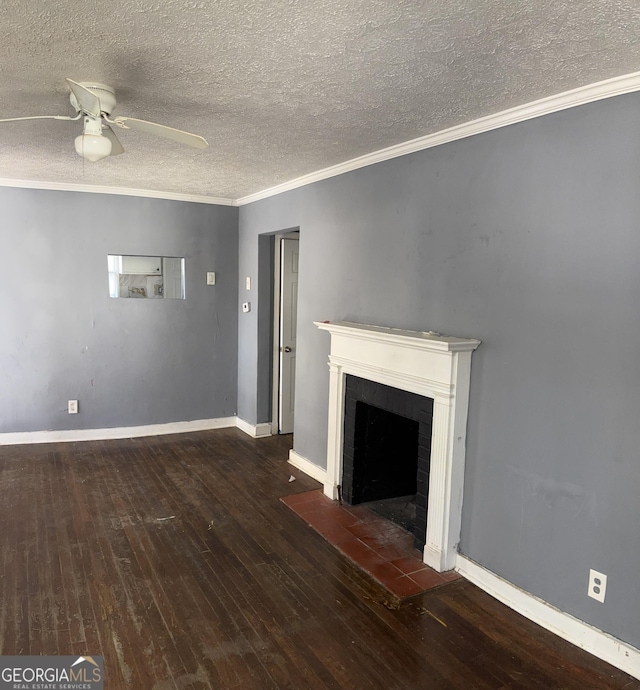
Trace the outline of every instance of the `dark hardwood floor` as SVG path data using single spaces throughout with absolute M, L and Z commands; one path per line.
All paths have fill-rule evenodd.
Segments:
M 463 690 L 532 688 L 543 690 L 640 689 L 640 683 L 520 617 L 466 581 L 452 582 L 394 607 L 381 589 L 280 501 L 282 496 L 315 488 L 319 485 L 287 465 L 289 437 L 253 440 L 235 429 L 181 435 L 115 441 L 0 447 L 0 654 L 104 654 L 107 690 L 320 688 Z

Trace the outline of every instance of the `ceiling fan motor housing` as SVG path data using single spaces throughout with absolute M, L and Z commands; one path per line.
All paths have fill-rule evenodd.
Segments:
M 94 82 L 79 82 L 79 84 L 96 95 L 100 101 L 100 108 L 101 112 L 110 115 L 116 105 L 116 100 L 115 91 L 112 87 L 102 84 Z M 82 110 L 73 92 L 70 93 L 70 103 L 77 113 Z

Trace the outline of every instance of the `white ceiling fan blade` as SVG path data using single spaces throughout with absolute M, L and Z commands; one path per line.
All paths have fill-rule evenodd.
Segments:
M 76 121 L 82 116 L 80 115 L 74 117 L 66 116 L 48 116 L 32 116 L 0 119 L 0 122 L 11 122 L 31 120 L 44 119 L 50 119 L 70 121 Z
M 162 125 L 134 118 L 124 117 L 119 116 L 111 120 L 107 120 L 110 124 L 114 124 L 123 129 L 132 129 L 145 132 L 176 141 L 180 143 L 200 149 L 204 149 L 208 147 L 208 143 L 203 137 L 187 132 Z
M 95 117 L 99 117 L 101 113 L 100 108 L 100 100 L 98 96 L 80 84 L 66 77 L 66 80 L 77 101 L 77 102 L 83 111 Z
M 102 134 L 104 136 L 110 140 L 112 145 L 110 155 L 112 156 L 119 155 L 125 152 L 125 151 L 120 142 L 111 128 L 107 125 L 103 125 Z

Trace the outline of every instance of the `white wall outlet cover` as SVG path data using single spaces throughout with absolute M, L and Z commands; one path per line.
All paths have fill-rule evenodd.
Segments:
M 76 400 L 69 400 L 68 403 L 68 413 L 71 414 L 77 414 L 78 412 L 78 401 Z
M 207 272 L 207 285 L 215 285 L 216 280 L 216 276 L 215 272 Z
M 251 308 L 251 304 L 248 302 L 246 302 L 242 304 L 242 309 L 243 313 L 247 313 L 250 312 Z
M 607 576 L 604 574 L 590 568 L 589 575 L 589 581 L 588 596 L 589 596 L 599 601 L 604 603 L 605 599 L 607 582 Z
M 251 277 L 249 276 L 248 275 L 245 279 L 245 286 L 246 290 L 251 290 Z

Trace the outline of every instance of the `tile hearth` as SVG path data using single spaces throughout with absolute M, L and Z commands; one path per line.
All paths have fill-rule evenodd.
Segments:
M 375 514 L 365 505 L 341 505 L 325 496 L 320 489 L 284 497 L 280 500 L 284 503 L 342 553 L 398 599 L 408 598 L 460 578 L 454 571 L 439 573 L 423 563 L 420 557 L 420 552 L 413 548 L 413 536 L 402 528 Z

